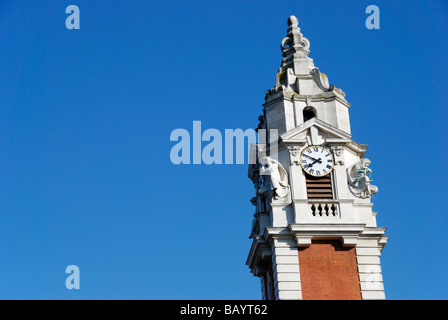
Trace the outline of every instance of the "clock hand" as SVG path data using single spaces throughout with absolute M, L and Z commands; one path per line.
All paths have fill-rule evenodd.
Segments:
M 316 163 L 322 163 L 322 162 L 321 158 L 317 159 L 313 159 L 315 160 L 310 164 L 309 163 L 307 167 L 310 168 Z
M 303 155 L 313 160 L 314 161 L 318 160 L 305 154 Z

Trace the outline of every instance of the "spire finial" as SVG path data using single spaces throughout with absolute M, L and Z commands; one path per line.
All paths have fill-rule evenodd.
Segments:
M 309 74 L 309 71 L 313 69 L 312 59 L 308 57 L 310 44 L 309 40 L 303 36 L 299 27 L 299 22 L 296 16 L 292 15 L 287 19 L 288 28 L 286 37 L 283 40 L 281 44 L 281 48 L 284 58 L 282 62 L 282 70 L 284 71 L 288 68 L 293 66 L 294 74 Z
M 288 18 L 287 24 L 288 22 L 288 26 L 293 26 L 297 27 L 299 22 L 296 16 L 292 15 Z
M 296 53 L 300 51 L 303 55 L 308 56 L 309 52 L 309 41 L 302 35 L 298 26 L 299 20 L 292 14 L 288 19 L 287 23 L 289 27 L 287 31 L 287 36 L 283 39 L 281 48 L 283 53 L 283 57 L 287 57 Z

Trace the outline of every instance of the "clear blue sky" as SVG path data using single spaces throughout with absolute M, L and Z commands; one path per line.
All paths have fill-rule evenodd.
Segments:
M 275 75 L 281 61 L 280 42 L 286 34 L 286 20 L 292 13 L 297 16 L 303 34 L 311 41 L 311 57 L 332 84 L 343 88 L 351 105 L 350 114 L 354 141 L 370 145 L 366 156 L 372 160 L 373 178 L 380 191 L 373 200 L 379 226 L 386 226 L 390 240 L 381 257 L 386 294 L 389 299 L 448 299 L 447 251 L 446 142 L 448 63 L 448 3 L 444 1 L 325 0 L 317 1 L 172 1 L 132 0 L 98 1 L 0 0 L 0 299 L 260 299 L 259 280 L 251 275 L 245 263 L 251 242 L 248 238 L 254 209 L 249 201 L 254 191 L 245 165 L 204 165 L 174 166 L 170 161 L 170 132 L 178 127 L 191 130 L 193 120 L 201 120 L 203 128 L 255 128 L 266 90 L 275 86 Z M 65 266 L 77 264 L 81 271 L 81 290 L 71 292 L 65 288 Z M 81 30 L 65 29 L 65 8 L 72 3 L 81 9 Z M 366 30 L 366 6 L 376 4 L 381 10 L 381 30 Z

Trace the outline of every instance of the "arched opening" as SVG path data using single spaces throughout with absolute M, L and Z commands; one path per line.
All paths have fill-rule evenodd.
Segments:
M 303 109 L 303 122 L 306 122 L 311 119 L 316 117 L 316 111 L 311 107 L 305 107 L 307 108 Z
M 310 107 L 306 107 L 303 111 L 303 118 L 304 122 L 305 122 L 317 116 L 316 115 L 314 108 Z

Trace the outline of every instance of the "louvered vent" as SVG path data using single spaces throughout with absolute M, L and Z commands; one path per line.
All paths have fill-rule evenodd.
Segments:
M 314 177 L 306 174 L 306 179 L 307 191 L 308 199 L 333 199 L 332 185 L 331 180 L 331 174 L 323 177 Z

